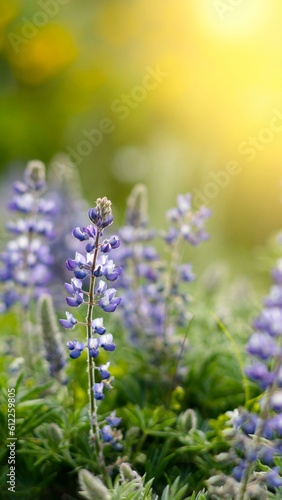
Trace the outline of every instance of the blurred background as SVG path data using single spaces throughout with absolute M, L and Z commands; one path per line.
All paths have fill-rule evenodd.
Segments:
M 199 202 L 207 204 L 214 212 L 209 227 L 213 239 L 199 253 L 199 261 L 204 267 L 216 259 L 233 260 L 235 270 L 249 271 L 252 261 L 253 249 L 265 243 L 271 234 L 282 227 L 282 41 L 281 36 L 282 4 L 280 0 L 121 0 L 97 2 L 90 0 L 1 0 L 0 37 L 0 104 L 0 163 L 2 178 L 9 169 L 23 168 L 26 161 L 37 158 L 48 164 L 57 152 L 68 153 L 79 169 L 85 196 L 91 206 L 99 195 L 111 197 L 121 221 L 126 198 L 135 182 L 143 182 L 149 187 L 151 223 L 164 225 L 164 211 L 174 205 L 176 193 L 193 191 Z

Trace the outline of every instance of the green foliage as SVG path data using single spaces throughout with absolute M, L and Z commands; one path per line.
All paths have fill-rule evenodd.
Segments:
M 193 493 L 191 497 L 189 497 L 189 500 L 206 500 L 208 498 L 207 494 L 208 493 L 203 490 L 202 491 L 196 494 L 195 492 Z
M 190 500 L 184 495 L 187 489 L 186 485 L 181 485 L 179 476 L 172 484 L 167 485 L 160 496 L 153 493 L 152 487 L 154 479 L 146 482 L 146 476 L 140 477 L 126 462 L 120 465 L 120 473 L 117 477 L 112 488 L 106 488 L 99 478 L 94 476 L 85 469 L 80 470 L 78 475 L 80 488 L 79 494 L 81 498 L 88 500 L 148 500 Z M 205 494 L 202 492 L 198 495 L 193 494 L 191 498 L 194 500 L 202 500 L 206 498 Z
M 114 488 L 111 492 L 111 500 L 119 500 L 123 499 L 130 500 L 157 500 L 157 497 L 153 493 L 151 488 L 153 481 L 153 479 L 145 483 L 145 475 L 142 479 L 135 471 L 134 472 L 128 464 L 122 464 L 121 469 L 121 474 L 117 477 L 114 486 Z
M 110 493 L 113 498 L 176 499 L 188 498 L 202 487 L 210 469 L 214 466 L 210 453 L 222 446 L 223 438 L 213 430 L 209 429 L 208 423 L 198 411 L 187 408 L 187 393 L 176 378 L 174 385 L 163 384 L 155 367 L 148 365 L 148 356 L 129 347 L 125 344 L 128 354 L 120 363 L 116 360 L 117 377 L 114 388 L 101 405 L 101 421 L 115 406 L 122 419 L 122 425 L 124 450 L 118 453 L 106 446 L 105 453 L 107 463 L 115 465 L 110 476 L 114 486 Z M 65 493 L 72 497 L 77 487 L 77 475 L 80 469 L 85 469 L 93 475 L 98 473 L 88 441 L 88 417 L 85 372 L 79 368 L 79 364 L 70 362 L 68 370 L 69 383 L 67 388 L 57 384 L 56 380 L 44 383 L 43 366 L 38 364 L 38 371 L 28 378 L 24 372 L 10 376 L 10 385 L 16 389 L 16 432 L 17 436 L 18 494 L 21 499 L 29 498 L 28 490 L 36 498 L 43 499 L 54 492 L 61 495 Z M 121 482 L 118 463 L 124 456 L 138 472 L 136 478 L 146 477 L 149 482 L 143 488 L 141 497 L 140 489 L 136 492 L 136 480 Z M 0 423 L 0 431 L 4 442 L 7 435 L 7 399 L 6 394 L 7 378 L 2 375 Z M 69 478 L 68 486 L 62 486 L 60 480 L 62 473 Z M 7 451 L 4 447 L 1 453 L 1 463 L 6 464 Z M 1 477 L 1 484 L 5 485 L 7 468 Z M 189 373 L 184 388 L 191 375 Z M 40 377 L 43 383 L 38 384 Z M 153 395 L 158 395 L 157 401 Z M 123 340 L 121 335 L 121 349 Z
M 105 499 L 162 500 L 207 500 L 205 489 L 207 479 L 219 470 L 219 465 L 215 457 L 228 450 L 225 432 L 227 417 L 224 412 L 245 404 L 246 395 L 242 371 L 232 344 L 210 313 L 210 304 L 206 309 L 203 304 L 198 312 L 195 305 L 194 315 L 187 341 L 189 346 L 179 358 L 172 357 L 168 349 L 163 351 L 160 364 L 152 363 L 152 353 L 129 344 L 126 335 L 114 321 L 110 327 L 118 341 L 119 348 L 112 360 L 111 370 L 115 378 L 114 386 L 100 406 L 98 415 L 102 423 L 114 408 L 122 419 L 120 427 L 123 434 L 123 450 L 116 451 L 106 444 L 104 451 L 108 473 L 108 483 L 101 487 L 98 468 L 88 441 L 87 381 L 84 354 L 77 360 L 70 360 L 67 367 L 68 384 L 64 386 L 55 379 L 48 379 L 44 363 L 38 363 L 32 374 L 13 367 L 14 354 L 0 357 L 0 440 L 5 444 L 7 436 L 7 387 L 14 387 L 16 395 L 17 477 L 17 493 L 10 498 L 48 500 L 52 498 L 93 498 L 93 489 L 100 486 Z M 226 326 L 244 362 L 244 344 L 246 335 L 242 329 L 242 324 L 228 319 Z M 8 449 L 4 445 L 0 452 L 1 471 L 0 486 L 6 489 Z M 43 304 L 41 324 L 52 333 L 56 330 L 48 312 L 46 320 Z M 13 315 L 9 314 L 6 318 L 2 317 L 3 331 L 15 331 Z M 248 404 L 249 409 L 257 404 L 257 391 L 251 384 Z M 13 350 L 17 351 L 20 345 L 18 335 L 14 335 Z M 282 466 L 278 459 L 277 465 Z

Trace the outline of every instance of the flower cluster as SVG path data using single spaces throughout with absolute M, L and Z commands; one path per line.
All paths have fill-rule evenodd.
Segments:
M 54 220 L 54 226 L 56 234 L 56 238 L 51 242 L 51 253 L 56 256 L 53 265 L 53 278 L 50 284 L 52 287 L 52 295 L 57 306 L 60 310 L 65 303 L 61 288 L 62 281 L 67 281 L 69 277 L 69 272 L 65 266 L 66 259 L 71 255 L 80 250 L 80 242 L 72 236 L 72 231 L 73 227 L 78 226 L 88 208 L 88 204 L 83 198 L 82 190 L 79 173 L 77 167 L 62 153 L 55 156 L 50 163 L 48 182 L 49 190 L 49 195 L 55 202 L 57 210 Z
M 97 421 L 95 401 L 104 400 L 104 387 L 111 388 L 110 361 L 97 367 L 94 361 L 99 355 L 100 348 L 107 352 L 114 351 L 116 347 L 111 333 L 107 333 L 102 316 L 93 319 L 93 308 L 98 307 L 104 312 L 114 312 L 120 303 L 122 298 L 116 296 L 116 288 L 108 287 L 107 282 L 114 282 L 121 275 L 122 267 L 116 267 L 113 260 L 109 258 L 109 254 L 120 246 L 120 242 L 117 236 L 112 236 L 107 239 L 103 238 L 104 229 L 108 227 L 113 221 L 111 209 L 111 202 L 106 198 L 99 198 L 96 202 L 96 207 L 89 210 L 88 214 L 91 224 L 84 227 L 76 227 L 73 231 L 73 236 L 80 242 L 85 244 L 85 253 L 76 252 L 74 259 L 68 259 L 66 263 L 67 269 L 73 272 L 74 276 L 69 283 L 65 283 L 65 287 L 69 295 L 66 299 L 67 304 L 73 308 L 77 308 L 84 304 L 87 305 L 86 323 L 80 323 L 71 312 L 66 312 L 66 318 L 59 321 L 65 329 L 72 329 L 79 323 L 86 326 L 87 335 L 86 344 L 76 340 L 71 340 L 66 343 L 72 359 L 78 358 L 84 349 L 88 350 L 89 371 L 90 413 L 92 436 L 96 434 L 97 440 Z M 102 438 L 109 435 L 106 431 L 101 431 Z M 100 382 L 96 381 L 95 371 L 99 376 Z
M 133 190 L 129 198 L 126 216 L 126 225 L 120 229 L 119 235 L 123 245 L 118 257 L 124 270 L 121 283 L 124 289 L 123 314 L 122 319 L 129 330 L 133 340 L 140 339 L 145 334 L 152 339 L 161 338 L 172 342 L 174 332 L 177 326 L 185 327 L 189 319 L 187 305 L 190 296 L 183 290 L 183 286 L 195 279 L 190 263 L 181 264 L 182 249 L 181 245 L 187 242 L 193 245 L 199 244 L 209 238 L 204 228 L 206 218 L 210 215 L 209 210 L 203 207 L 196 211 L 192 210 L 192 199 L 190 194 L 178 196 L 177 207 L 170 210 L 167 215 L 171 227 L 165 232 L 159 232 L 148 227 L 147 204 L 147 195 L 146 188 L 138 184 Z M 157 235 L 161 236 L 168 250 L 170 258 L 170 264 L 166 264 L 151 242 Z
M 0 271 L 0 279 L 5 285 L 5 290 L 1 297 L 0 308 L 1 312 L 5 312 L 16 302 L 20 302 L 23 307 L 27 308 L 31 300 L 40 296 L 43 292 L 51 276 L 50 266 L 53 262 L 49 247 L 49 242 L 54 236 L 53 224 L 51 219 L 55 212 L 55 205 L 53 201 L 42 197 L 46 189 L 45 174 L 45 165 L 39 161 L 30 161 L 25 169 L 23 182 L 17 182 L 13 183 L 14 195 L 8 205 L 10 211 L 20 214 L 20 218 L 7 223 L 7 230 L 15 235 L 15 239 L 8 242 L 6 249 L 0 256 L 2 263 Z
M 151 243 L 156 235 L 156 231 L 148 227 L 147 208 L 147 195 L 146 188 L 142 185 L 137 185 L 133 190 L 128 200 L 125 225 L 119 229 L 119 236 L 122 243 L 122 247 L 117 253 L 117 259 L 123 270 L 122 276 L 118 283 L 123 289 L 123 295 L 124 299 L 122 303 L 121 318 L 130 334 L 132 340 L 135 341 L 141 338 L 142 334 L 153 335 L 162 335 L 162 306 L 160 303 L 160 297 L 156 293 L 156 284 L 158 281 L 160 256 Z M 152 296 L 154 300 L 154 307 L 152 303 Z
M 195 280 L 191 263 L 186 263 L 182 264 L 181 261 L 186 245 L 197 246 L 209 239 L 209 235 L 205 229 L 206 220 L 210 217 L 211 211 L 206 207 L 202 206 L 198 209 L 193 209 L 192 201 L 192 195 L 188 193 L 184 195 L 178 195 L 176 207 L 170 209 L 167 213 L 167 218 L 170 225 L 167 231 L 161 235 L 167 244 L 166 249 L 171 257 L 171 263 L 165 279 L 164 297 L 166 306 L 165 311 L 165 326 L 168 337 L 172 336 L 175 330 L 175 325 L 182 327 L 186 326 L 190 318 L 187 308 L 189 301 L 189 295 L 186 291 L 186 284 Z
M 240 498 L 256 498 L 265 498 L 267 487 L 274 488 L 282 486 L 282 478 L 279 473 L 279 467 L 275 465 L 275 456 L 281 456 L 282 448 L 282 300 L 282 260 L 279 260 L 277 266 L 273 271 L 274 284 L 271 288 L 269 296 L 264 300 L 264 307 L 261 313 L 253 322 L 254 329 L 247 346 L 247 351 L 252 357 L 253 361 L 245 370 L 246 375 L 253 381 L 258 384 L 262 392 L 260 396 L 258 408 L 253 412 L 245 410 L 237 411 L 232 415 L 233 443 L 229 458 L 234 464 L 232 476 L 228 483 L 231 489 L 227 492 L 226 488 L 221 487 L 221 491 L 227 494 L 235 493 Z M 224 476 L 218 478 L 225 481 Z

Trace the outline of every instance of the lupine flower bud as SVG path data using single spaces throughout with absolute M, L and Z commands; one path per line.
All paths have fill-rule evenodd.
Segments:
M 24 180 L 28 187 L 36 191 L 42 190 L 46 187 L 45 178 L 45 166 L 42 162 L 38 160 L 33 160 L 35 161 L 30 161 L 27 165 L 27 167 L 24 174 Z
M 56 326 L 56 321 L 54 308 L 51 296 L 46 295 L 42 295 L 39 300 L 37 308 L 37 315 L 43 342 L 44 350 L 44 356 L 49 366 L 49 372 L 51 376 L 56 378 L 61 382 L 65 382 L 65 377 L 63 373 L 63 368 L 65 367 L 66 363 L 63 346 L 61 340 L 60 334 Z
M 111 496 L 107 488 L 98 477 L 96 477 L 87 470 L 85 469 L 81 469 L 78 474 L 80 490 L 79 494 L 83 498 L 87 500 L 110 500 Z
M 103 198 L 98 198 L 96 202 L 96 207 L 89 210 L 88 213 L 89 219 L 99 228 L 104 228 L 111 224 L 113 221 L 113 217 L 111 209 L 111 201 L 105 197 Z
M 53 422 L 49 424 L 48 429 L 48 433 L 50 438 L 54 443 L 58 443 L 62 442 L 64 436 L 62 430 L 56 423 Z
M 127 202 L 126 219 L 126 223 L 130 226 L 138 228 L 146 226 L 148 221 L 148 198 L 147 187 L 142 184 L 137 184 L 133 189 L 129 197 Z

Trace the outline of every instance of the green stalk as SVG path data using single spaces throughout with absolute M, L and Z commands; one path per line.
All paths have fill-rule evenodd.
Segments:
M 226 327 L 218 317 L 213 311 L 210 311 L 210 313 L 213 318 L 216 322 L 220 329 L 224 334 L 230 342 L 233 348 L 235 356 L 239 365 L 242 377 L 244 389 L 245 391 L 245 405 L 247 404 L 250 398 L 249 388 L 249 384 L 247 376 L 245 375 L 243 358 L 238 347 L 231 334 Z
M 25 358 L 27 369 L 32 372 L 34 367 L 32 349 L 31 350 L 33 330 L 31 321 L 30 308 L 23 310 L 22 317 L 22 327 L 24 335 L 23 337 L 23 352 L 25 352 Z M 29 231 L 27 235 L 28 241 L 28 246 L 24 256 L 23 262 L 23 266 L 27 271 L 28 267 L 28 256 L 31 249 L 32 244 L 34 237 L 34 233 Z M 34 206 L 31 215 L 31 219 L 33 224 L 35 224 L 37 220 L 38 201 L 39 197 L 38 193 L 34 192 Z M 28 303 L 31 304 L 33 297 L 33 286 L 30 284 L 26 291 L 28 298 Z

